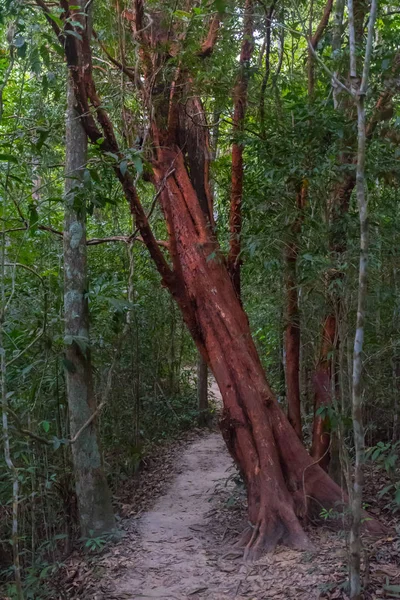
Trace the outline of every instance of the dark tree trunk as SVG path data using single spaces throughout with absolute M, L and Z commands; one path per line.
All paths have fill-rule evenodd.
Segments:
M 307 193 L 307 185 L 303 181 L 296 197 L 296 216 L 291 228 L 290 236 L 285 249 L 286 276 L 285 280 L 286 288 L 287 314 L 287 321 L 285 332 L 286 376 L 288 415 L 289 420 L 299 438 L 302 439 L 301 399 L 300 390 L 300 345 L 301 341 L 300 322 L 300 316 L 298 300 L 297 271 L 296 267 L 299 248 L 299 242 Z
M 327 416 L 318 414 L 318 410 L 322 407 L 326 407 L 330 405 L 332 401 L 333 351 L 335 347 L 337 320 L 335 314 L 330 314 L 325 321 L 323 331 L 323 337 L 319 361 L 314 376 L 314 387 L 315 391 L 314 402 L 314 416 L 311 455 L 319 464 L 325 470 L 327 470 L 330 458 L 330 435 L 327 426 L 329 420 Z
M 199 424 L 202 426 L 206 426 L 209 422 L 209 414 L 208 391 L 208 366 L 206 361 L 200 353 L 197 360 L 197 395 L 199 415 Z
M 240 138 L 244 130 L 244 122 L 246 111 L 250 61 L 254 47 L 253 32 L 253 0 L 246 0 L 244 16 L 243 36 L 239 64 L 240 69 L 234 91 L 234 104 L 233 129 L 234 141 L 232 145 L 232 162 L 230 208 L 230 247 L 228 259 L 229 270 L 237 293 L 240 298 L 241 291 L 241 257 L 242 209 L 244 170 L 243 165 L 243 142 Z

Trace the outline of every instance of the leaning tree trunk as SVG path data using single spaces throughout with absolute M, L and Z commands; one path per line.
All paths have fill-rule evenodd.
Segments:
M 81 185 L 82 175 L 87 156 L 87 145 L 86 136 L 74 107 L 75 101 L 72 80 L 68 80 L 68 105 L 66 129 L 66 163 L 64 241 L 64 277 L 65 337 L 66 345 L 65 354 L 67 395 L 69 411 L 71 437 L 74 438 L 91 417 L 95 407 L 95 402 L 89 344 L 89 319 L 86 295 L 87 289 L 87 278 L 85 201 Z M 93 420 L 80 434 L 72 446 L 73 462 L 80 521 L 82 535 L 88 535 L 91 530 L 97 534 L 111 531 L 115 525 L 110 493 L 103 470 L 95 423 Z
M 193 333 L 199 349 L 210 365 L 222 394 L 224 406 L 221 428 L 229 450 L 238 465 L 247 485 L 250 521 L 253 527 L 247 538 L 246 557 L 256 557 L 263 551 L 272 549 L 281 541 L 295 548 L 308 548 L 309 543 L 299 520 L 310 508 L 310 498 L 316 499 L 317 512 L 323 506 L 330 506 L 344 500 L 342 491 L 319 466 L 315 465 L 280 408 L 268 384 L 252 338 L 247 317 L 236 294 L 224 260 L 202 212 L 179 149 L 160 147 L 155 165 L 155 174 L 159 185 L 166 181 L 166 175 L 174 164 L 174 171 L 168 178 L 161 195 L 162 205 L 170 233 L 170 248 L 181 275 L 180 285 L 186 292 L 186 302 L 179 301 L 183 315 Z

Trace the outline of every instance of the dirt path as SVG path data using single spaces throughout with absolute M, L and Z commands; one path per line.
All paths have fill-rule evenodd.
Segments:
M 213 567 L 208 564 L 204 539 L 207 527 L 207 514 L 210 510 L 209 500 L 213 495 L 216 485 L 228 477 L 231 462 L 226 452 L 220 434 L 211 433 L 188 446 L 179 462 L 178 473 L 167 495 L 159 499 L 152 510 L 143 515 L 139 523 L 140 543 L 140 551 L 136 557 L 134 570 L 118 585 L 118 592 L 128 598 L 161 598 L 165 599 L 184 598 L 199 591 L 214 588 L 218 585 Z
M 310 600 L 324 598 L 347 598 L 343 588 L 347 558 L 343 537 L 334 532 L 322 529 L 308 531 L 319 551 L 301 553 L 279 547 L 273 556 L 265 556 L 253 564 L 244 564 L 240 552 L 235 549 L 233 543 L 246 524 L 244 497 L 234 481 L 235 471 L 220 434 L 209 430 L 186 445 L 173 466 L 175 475 L 165 494 L 156 499 L 151 509 L 128 522 L 127 537 L 98 563 L 101 593 L 90 594 L 91 600 L 137 600 L 145 598 L 156 598 L 166 600 L 263 600 L 293 598 L 300 600 Z M 218 401 L 219 391 L 214 382 L 210 389 Z M 365 598 L 377 598 L 368 594 Z

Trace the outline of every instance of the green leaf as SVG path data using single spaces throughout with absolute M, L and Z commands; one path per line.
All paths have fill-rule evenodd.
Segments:
M 190 19 L 191 17 L 191 13 L 181 10 L 177 10 L 173 13 L 175 17 L 182 19 Z
M 54 41 L 51 45 L 54 50 L 59 56 L 64 57 L 64 51 L 63 47 L 55 42 Z
M 382 587 L 385 591 L 389 593 L 389 597 L 391 597 L 400 598 L 400 585 L 386 585 Z
M 42 128 L 43 129 L 38 130 L 39 136 L 38 140 L 35 145 L 36 150 L 39 152 L 44 144 L 50 133 L 50 131 Z
M 48 433 L 50 428 L 50 423 L 47 421 L 42 421 L 41 425 L 43 429 L 46 432 L 44 433 Z
M 39 579 L 44 579 L 47 577 L 50 570 L 51 569 L 51 565 L 46 565 L 41 571 L 39 575 Z
M 215 251 L 213 252 L 209 255 L 208 255 L 206 259 L 207 261 L 208 262 L 214 259 L 215 259 L 216 256 L 216 252 Z
M 143 163 L 141 159 L 138 155 L 135 155 L 132 160 L 133 163 L 139 175 L 141 175 L 143 172 Z
M 80 34 L 73 30 L 68 30 L 70 29 L 66 30 L 65 29 L 65 34 L 70 35 L 76 38 L 80 41 L 82 41 L 82 36 Z
M 105 155 L 110 157 L 114 159 L 116 161 L 120 160 L 119 159 L 118 155 L 114 153 L 110 152 L 105 152 Z
M 43 61 L 43 62 L 47 68 L 50 68 L 50 56 L 48 48 L 46 44 L 42 44 L 39 49 L 40 55 Z
M 16 48 L 20 48 L 26 44 L 25 38 L 21 35 L 17 35 L 14 40 L 13 43 L 13 44 Z
M 41 69 L 41 64 L 39 52 L 37 48 L 34 48 L 31 53 L 30 56 L 30 65 L 32 72 L 36 74 L 37 75 L 40 73 Z
M 54 436 L 52 441 L 54 450 L 56 450 L 60 448 L 62 442 L 63 441 L 58 438 Z
M 79 27 L 80 29 L 84 29 L 84 28 L 83 24 L 78 21 L 73 20 L 75 21 L 70 21 L 68 22 L 72 25 L 71 26 L 75 27 Z
M 46 16 L 50 18 L 52 20 L 61 28 L 65 27 L 64 26 L 63 20 L 59 17 L 58 16 L 53 14 L 54 13 L 47 13 Z
M 128 168 L 128 164 L 126 160 L 122 160 L 119 166 L 120 171 L 123 177 L 126 173 Z
M 381 449 L 380 448 L 376 448 L 372 454 L 371 459 L 373 461 L 374 461 L 379 457 L 381 453 Z
M 31 233 L 36 231 L 39 218 L 36 206 L 34 204 L 30 204 L 29 207 L 29 230 Z
M 93 169 L 88 169 L 88 170 L 90 174 L 91 179 L 96 183 L 100 183 L 101 180 L 99 174 L 97 170 Z
M 219 13 L 224 13 L 226 9 L 227 1 L 228 0 L 214 0 L 214 4 L 216 9 Z

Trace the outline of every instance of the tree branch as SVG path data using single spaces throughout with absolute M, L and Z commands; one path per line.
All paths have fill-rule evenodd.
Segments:
M 203 42 L 200 51 L 196 54 L 201 58 L 205 58 L 209 56 L 213 53 L 214 49 L 218 36 L 220 26 L 221 22 L 221 13 L 216 13 L 218 14 L 214 15 L 211 21 L 208 33 L 206 38 Z

